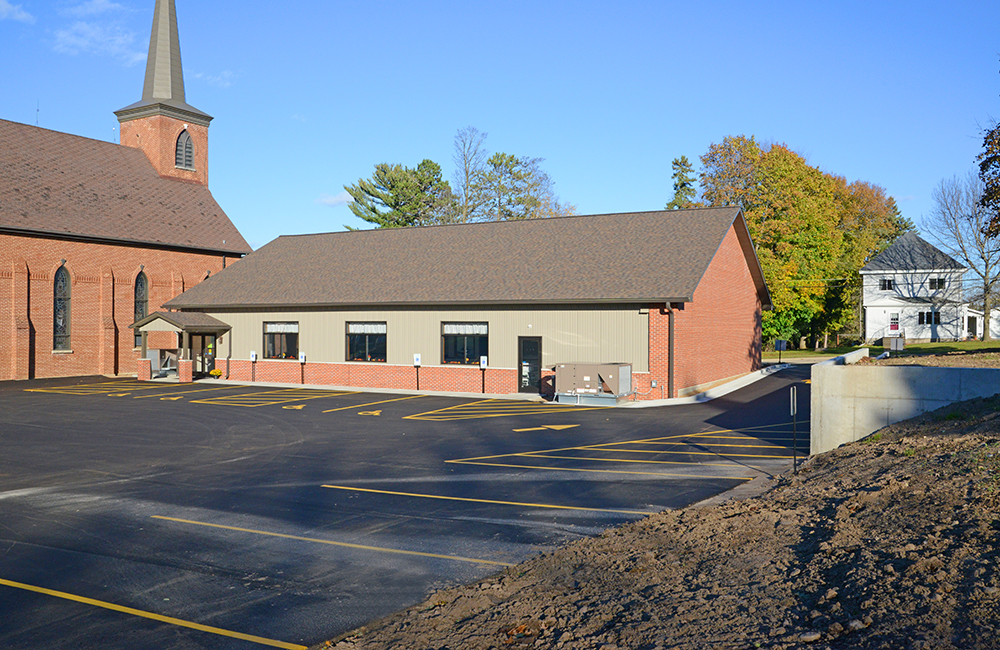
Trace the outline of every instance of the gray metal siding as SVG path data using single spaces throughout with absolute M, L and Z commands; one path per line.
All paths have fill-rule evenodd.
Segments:
M 533 308 L 507 309 L 451 309 L 417 308 L 396 311 L 298 310 L 263 312 L 254 310 L 212 311 L 211 315 L 233 327 L 220 346 L 220 356 L 225 357 L 232 351 L 232 359 L 248 359 L 252 350 L 261 355 L 263 347 L 263 323 L 297 321 L 299 325 L 299 347 L 311 362 L 344 362 L 346 358 L 346 322 L 387 322 L 387 363 L 399 365 L 412 365 L 414 353 L 421 353 L 422 365 L 439 365 L 441 361 L 441 322 L 485 322 L 489 324 L 489 366 L 497 368 L 515 368 L 518 360 L 517 340 L 519 336 L 538 336 L 542 338 L 543 366 L 550 367 L 558 363 L 584 363 L 623 362 L 632 363 L 634 372 L 648 372 L 648 315 L 643 305 L 623 305 L 616 307 L 551 309 Z

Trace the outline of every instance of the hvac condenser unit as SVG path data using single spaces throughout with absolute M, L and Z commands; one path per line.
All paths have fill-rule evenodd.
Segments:
M 630 395 L 632 391 L 631 373 L 631 363 L 606 363 L 604 364 L 560 364 L 556 365 L 555 389 L 557 402 L 581 404 L 614 404 Z

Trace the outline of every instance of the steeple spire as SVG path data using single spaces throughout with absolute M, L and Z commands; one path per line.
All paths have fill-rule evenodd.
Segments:
M 185 96 L 175 5 L 175 0 L 156 0 L 142 96 L 141 100 L 115 112 L 120 124 L 121 145 L 142 149 L 157 172 L 162 177 L 208 185 L 208 127 L 213 117 L 187 104 Z
M 173 100 L 184 103 L 185 98 L 179 41 L 176 18 L 175 4 L 173 0 L 157 0 L 154 12 L 151 39 L 148 54 L 142 99 L 146 101 L 157 99 L 169 101 Z
M 186 103 L 175 5 L 175 0 L 156 0 L 142 96 L 142 100 L 115 112 L 120 121 L 153 114 L 167 114 L 207 126 L 212 117 Z

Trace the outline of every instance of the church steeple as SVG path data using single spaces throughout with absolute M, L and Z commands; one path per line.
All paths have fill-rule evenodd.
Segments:
M 207 185 L 207 129 L 212 117 L 188 104 L 185 95 L 175 5 L 175 0 L 156 0 L 142 96 L 141 100 L 115 112 L 120 122 L 121 144 L 142 149 L 161 176 L 196 182 Z

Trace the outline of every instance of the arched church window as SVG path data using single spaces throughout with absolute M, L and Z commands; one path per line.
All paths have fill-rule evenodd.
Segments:
M 54 287 L 53 329 L 53 350 L 70 350 L 71 288 L 70 275 L 64 265 L 55 272 Z
M 193 170 L 195 168 L 194 163 L 193 141 L 187 130 L 183 130 L 178 137 L 176 145 L 175 163 L 175 167 Z
M 148 315 L 148 303 L 149 297 L 147 276 L 144 272 L 140 271 L 135 280 L 134 293 L 134 323 L 144 318 Z M 134 343 L 135 347 L 140 347 L 142 342 L 141 332 L 135 332 Z

